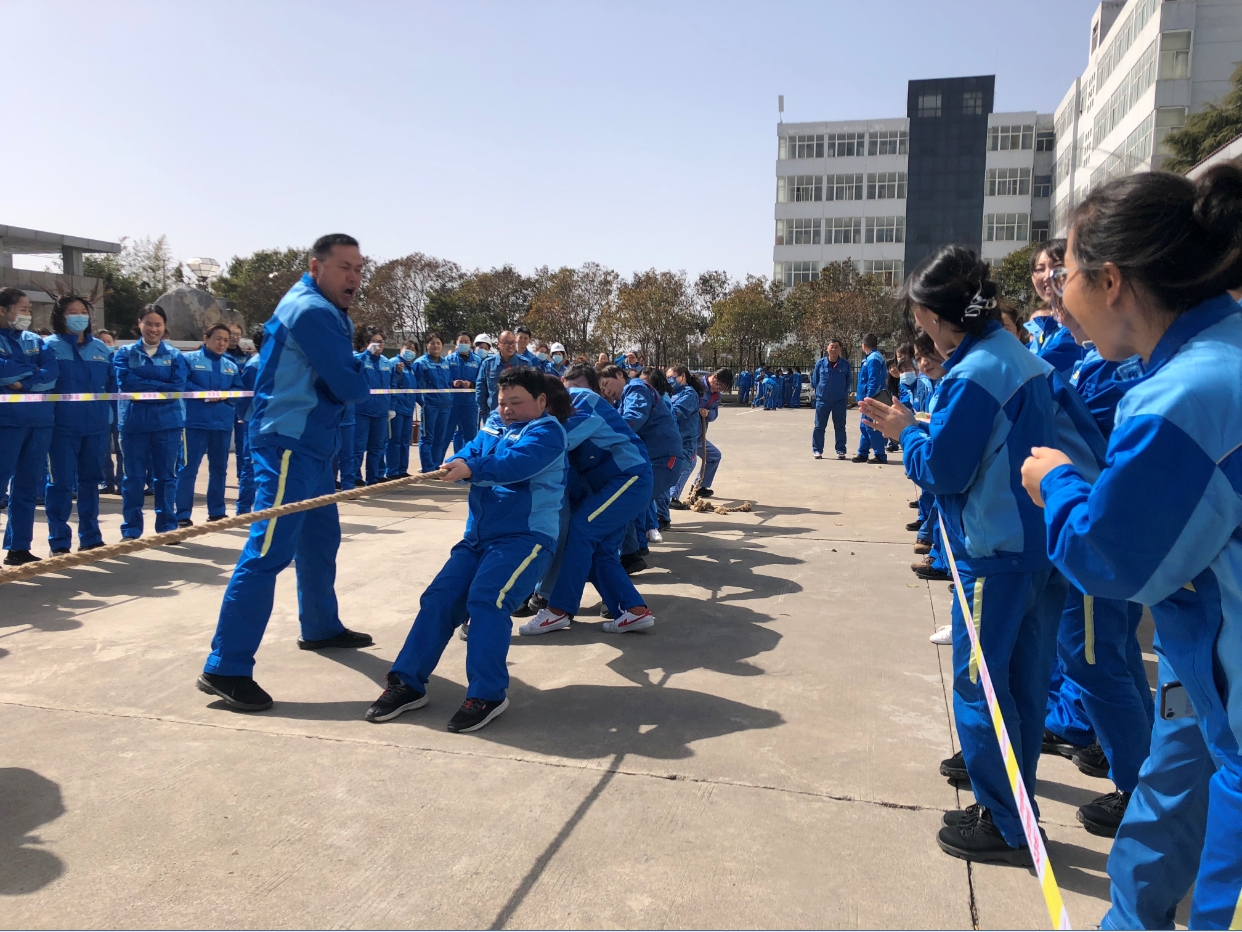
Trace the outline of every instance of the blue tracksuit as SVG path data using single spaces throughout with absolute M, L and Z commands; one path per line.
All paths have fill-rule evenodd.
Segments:
M 640 378 L 627 381 L 618 406 L 620 416 L 645 445 L 653 476 L 651 496 L 646 512 L 630 523 L 622 545 L 622 554 L 632 554 L 646 544 L 638 538 L 657 526 L 656 502 L 664 498 L 681 472 L 682 454 L 681 436 L 675 419 L 669 407 L 650 385 Z
M 1242 534 L 1242 416 L 1242 385 L 1235 375 L 1242 370 L 1242 312 L 1232 299 L 1222 294 L 1180 315 L 1161 338 L 1140 377 L 1119 402 L 1105 469 L 1094 483 L 1070 465 L 1052 470 L 1042 482 L 1050 554 L 1056 566 L 1083 590 L 1093 595 L 1150 605 L 1163 652 L 1193 704 L 1216 771 L 1210 781 L 1207 824 L 1189 924 L 1193 928 L 1225 928 L 1242 922 L 1239 894 L 1242 889 L 1242 752 Z M 1193 857 L 1200 839 L 1189 837 L 1176 817 L 1154 824 L 1145 819 L 1143 777 L 1122 825 L 1109 869 L 1116 883 L 1129 883 L 1138 863 L 1155 851 L 1172 866 Z M 1170 750 L 1157 730 L 1151 749 L 1151 761 L 1161 760 Z M 1132 811 L 1141 830 L 1126 832 Z
M 900 434 L 906 472 L 919 486 L 934 493 L 961 578 L 1022 776 L 1034 803 L 1036 769 L 1040 755 L 1048 685 L 1055 657 L 1057 625 L 1066 597 L 1065 580 L 1052 569 L 1046 551 L 1042 514 L 1022 488 L 1020 469 L 1032 446 L 1059 446 L 1090 474 L 1103 456 L 1103 440 L 1081 400 L 1048 365 L 1024 350 L 1020 342 L 993 320 L 979 337 L 967 336 L 944 366 L 947 371 L 935 394 L 930 425 L 914 424 Z M 991 812 L 996 826 L 1012 847 L 1024 846 L 1023 832 L 977 671 L 970 659 L 970 644 L 959 602 L 954 599 L 954 708 L 957 730 L 976 799 Z
M 777 392 L 777 382 L 776 377 L 770 374 L 765 374 L 761 380 L 752 406 L 770 410 L 775 409 L 776 405 L 772 403 L 773 397 Z
M 395 394 L 389 396 L 393 417 L 389 419 L 388 439 L 385 460 L 387 478 L 396 478 L 409 473 L 409 453 L 413 435 L 413 415 L 418 396 L 414 394 Z M 396 389 L 413 389 L 418 387 L 416 374 L 413 369 L 414 361 L 400 363 L 400 371 L 398 371 L 398 362 L 394 359 L 391 375 L 391 388 Z
M 482 420 L 496 410 L 498 405 L 498 376 L 503 370 L 513 367 L 530 366 L 530 361 L 520 354 L 516 353 L 505 362 L 499 355 L 490 355 L 484 358 L 479 368 L 476 381 L 476 404 Z
M 355 488 L 355 479 L 356 465 L 354 456 L 355 442 L 355 404 L 346 404 L 338 430 L 339 444 L 334 463 L 334 476 L 342 491 Z
M 392 668 L 406 684 L 424 689 L 456 627 L 470 618 L 470 634 L 466 655 L 467 696 L 494 702 L 504 698 L 509 682 L 506 661 L 512 630 L 511 612 L 531 593 L 547 567 L 557 543 L 567 470 L 565 429 L 555 418 L 547 415 L 498 429 L 487 425 L 465 449 L 449 459 L 463 459 L 471 469 L 468 518 L 464 538 L 453 547 L 446 565 L 423 592 L 416 620 Z
M 753 378 L 749 370 L 742 369 L 738 374 L 736 387 L 738 392 L 738 401 L 740 405 L 745 405 L 749 403 L 753 382 Z
M 674 482 L 674 489 L 680 484 L 682 475 L 688 472 L 695 459 L 700 436 L 701 419 L 699 414 L 700 396 L 689 384 L 678 387 L 674 382 L 670 403 L 673 415 L 677 425 L 682 443 L 682 462 L 678 482 Z M 670 490 L 673 498 L 677 498 L 677 492 Z
M 209 476 L 207 492 L 208 517 L 222 517 L 227 513 L 224 499 L 229 445 L 235 422 L 235 404 L 232 400 L 212 401 L 201 399 L 185 399 L 185 426 L 182 438 L 183 462 L 177 478 L 176 499 L 176 516 L 178 521 L 191 519 L 197 475 L 204 453 L 208 456 Z M 184 355 L 189 371 L 186 391 L 233 391 L 242 389 L 241 369 L 229 355 L 217 355 L 204 347 Z
M 417 396 L 422 410 L 422 426 L 419 443 L 419 452 L 422 472 L 437 470 L 443 462 L 451 436 L 451 416 L 454 398 L 451 394 L 434 392 Z M 445 357 L 435 360 L 425 354 L 412 364 L 418 387 L 424 389 L 448 389 L 452 387 L 453 374 L 451 362 Z
M 388 437 L 388 426 L 391 396 L 384 394 L 374 394 L 355 406 L 355 484 L 373 484 L 382 480 L 385 474 L 384 459 Z M 381 354 L 377 356 L 365 350 L 354 355 L 362 368 L 363 374 L 369 389 L 391 389 L 392 362 Z M 365 463 L 365 478 L 363 473 Z
M 9 550 L 29 550 L 33 539 L 33 525 L 37 497 L 43 483 L 54 426 L 54 403 L 31 403 L 0 404 L 0 494 L 8 493 L 10 480 L 13 488 L 8 501 L 8 518 L 4 538 L 4 549 Z M 38 335 L 30 331 L 16 331 L 6 325 L 0 328 L 0 389 L 6 393 L 47 393 L 54 388 L 59 372 L 58 359 Z
M 692 454 L 684 466 L 680 475 L 672 490 L 673 497 L 680 498 L 685 485 L 693 471 L 700 451 L 704 452 L 705 458 L 702 468 L 702 478 L 700 489 L 711 489 L 721 458 L 720 450 L 708 440 L 701 435 Z M 705 432 L 706 428 L 700 413 L 705 409 L 708 413 L 706 421 L 710 423 L 718 417 L 719 394 L 706 390 L 699 400 L 700 416 L 700 431 Z
M 333 465 L 345 404 L 369 401 L 369 387 L 351 348 L 353 326 L 347 314 L 327 301 L 308 273 L 286 293 L 265 325 L 250 426 L 250 450 L 255 472 L 255 511 L 334 492 Z M 340 527 L 335 504 L 254 523 L 224 596 L 205 672 L 245 676 L 252 674 L 255 655 L 270 616 L 277 574 L 296 558 L 299 616 L 303 639 L 330 639 L 343 631 L 334 590 Z
M 1048 339 L 1061 329 L 1061 325 L 1053 315 L 1044 315 L 1039 317 L 1035 317 L 1025 322 L 1024 327 L 1031 336 L 1030 342 L 1026 344 L 1028 350 L 1039 355 Z
M 864 359 L 858 371 L 856 397 L 858 401 L 876 396 L 880 391 L 887 388 L 888 380 L 887 364 L 879 350 L 873 350 Z M 880 432 L 871 426 L 868 420 L 863 417 L 860 421 L 860 442 L 857 455 L 866 456 L 870 450 L 876 461 L 882 463 L 887 462 L 886 440 Z
M 1036 354 L 1049 363 L 1068 380 L 1080 362 L 1084 359 L 1085 351 L 1076 341 L 1068 327 L 1061 326 L 1056 330 L 1048 333 Z
M 235 433 L 238 494 L 236 505 L 236 514 L 246 514 L 251 512 L 253 505 L 255 492 L 254 473 L 250 450 L 249 432 L 252 413 L 251 399 L 243 398 L 234 406 L 240 427 Z M 254 391 L 260 359 L 260 355 L 256 353 L 248 358 L 241 371 L 240 378 L 240 389 L 247 391 Z
M 109 401 L 56 403 L 55 424 L 48 456 L 49 481 L 45 494 L 45 510 L 49 528 L 48 541 L 50 550 L 70 549 L 72 533 L 69 522 L 75 496 L 77 500 L 79 547 L 92 547 L 103 542 L 98 522 L 99 502 L 99 485 L 103 478 L 114 409 Z M 115 392 L 115 378 L 109 349 L 103 342 L 88 335 L 80 345 L 76 334 L 49 336 L 45 345 L 57 358 L 59 373 L 54 390 L 57 394 Z
M 452 403 L 449 432 L 455 452 L 460 452 L 477 434 L 479 423 L 478 403 L 474 394 L 463 392 L 451 394 Z M 455 351 L 448 357 L 451 380 L 471 383 L 468 387 L 474 387 L 484 358 L 481 354 L 471 352 L 464 354 Z
M 175 529 L 177 523 L 175 511 L 176 468 L 185 422 L 185 401 L 180 399 L 168 400 L 123 400 L 118 403 L 118 418 L 125 464 L 122 492 L 123 521 L 121 528 L 123 539 L 140 537 L 144 528 L 143 503 L 146 478 L 149 470 L 155 500 L 155 531 L 161 533 Z M 141 340 L 116 350 L 112 360 L 119 392 L 180 392 L 186 390 L 189 369 L 184 356 L 167 341 L 162 341 L 153 356 L 147 354 Z
M 812 437 L 813 453 L 824 453 L 825 433 L 830 415 L 834 429 L 835 451 L 841 457 L 847 452 L 846 424 L 846 411 L 852 374 L 851 363 L 840 355 L 834 364 L 826 356 L 818 360 L 811 374 L 815 419 Z
M 791 400 L 792 407 L 801 408 L 801 392 L 804 381 L 804 375 L 799 371 L 793 372 L 793 386 Z

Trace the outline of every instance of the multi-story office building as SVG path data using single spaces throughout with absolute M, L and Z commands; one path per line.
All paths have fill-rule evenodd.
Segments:
M 826 262 L 851 261 L 865 274 L 875 274 L 889 284 L 900 284 L 905 273 L 939 244 L 959 241 L 994 262 L 1031 240 L 1047 237 L 1053 159 L 1052 116 L 1033 113 L 993 113 L 993 75 L 909 82 L 906 118 L 779 125 L 774 275 L 788 285 L 815 278 Z

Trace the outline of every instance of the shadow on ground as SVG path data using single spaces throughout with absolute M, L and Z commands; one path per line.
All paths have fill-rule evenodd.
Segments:
M 64 871 L 64 864 L 55 854 L 35 846 L 41 844 L 39 837 L 31 833 L 41 825 L 53 821 L 65 812 L 59 786 L 54 782 L 31 770 L 24 768 L 0 768 L 0 895 L 19 895 L 37 891 L 59 877 Z

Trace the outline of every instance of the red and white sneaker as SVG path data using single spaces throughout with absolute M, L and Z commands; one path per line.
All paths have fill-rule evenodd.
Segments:
M 602 626 L 605 633 L 623 633 L 651 628 L 655 622 L 654 616 L 647 608 L 643 608 L 637 613 L 627 610 L 618 618 L 612 621 L 606 621 Z
M 528 622 L 519 627 L 519 635 L 528 636 L 540 635 L 569 627 L 572 618 L 567 614 L 555 612 L 548 608 L 543 608 Z

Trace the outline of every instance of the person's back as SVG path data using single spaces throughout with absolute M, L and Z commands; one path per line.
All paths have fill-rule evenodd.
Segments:
M 653 462 L 680 455 L 682 446 L 681 436 L 676 420 L 668 407 L 653 388 L 640 378 L 633 378 L 628 381 L 623 389 L 619 409 L 620 415 L 645 444 L 649 457 Z

